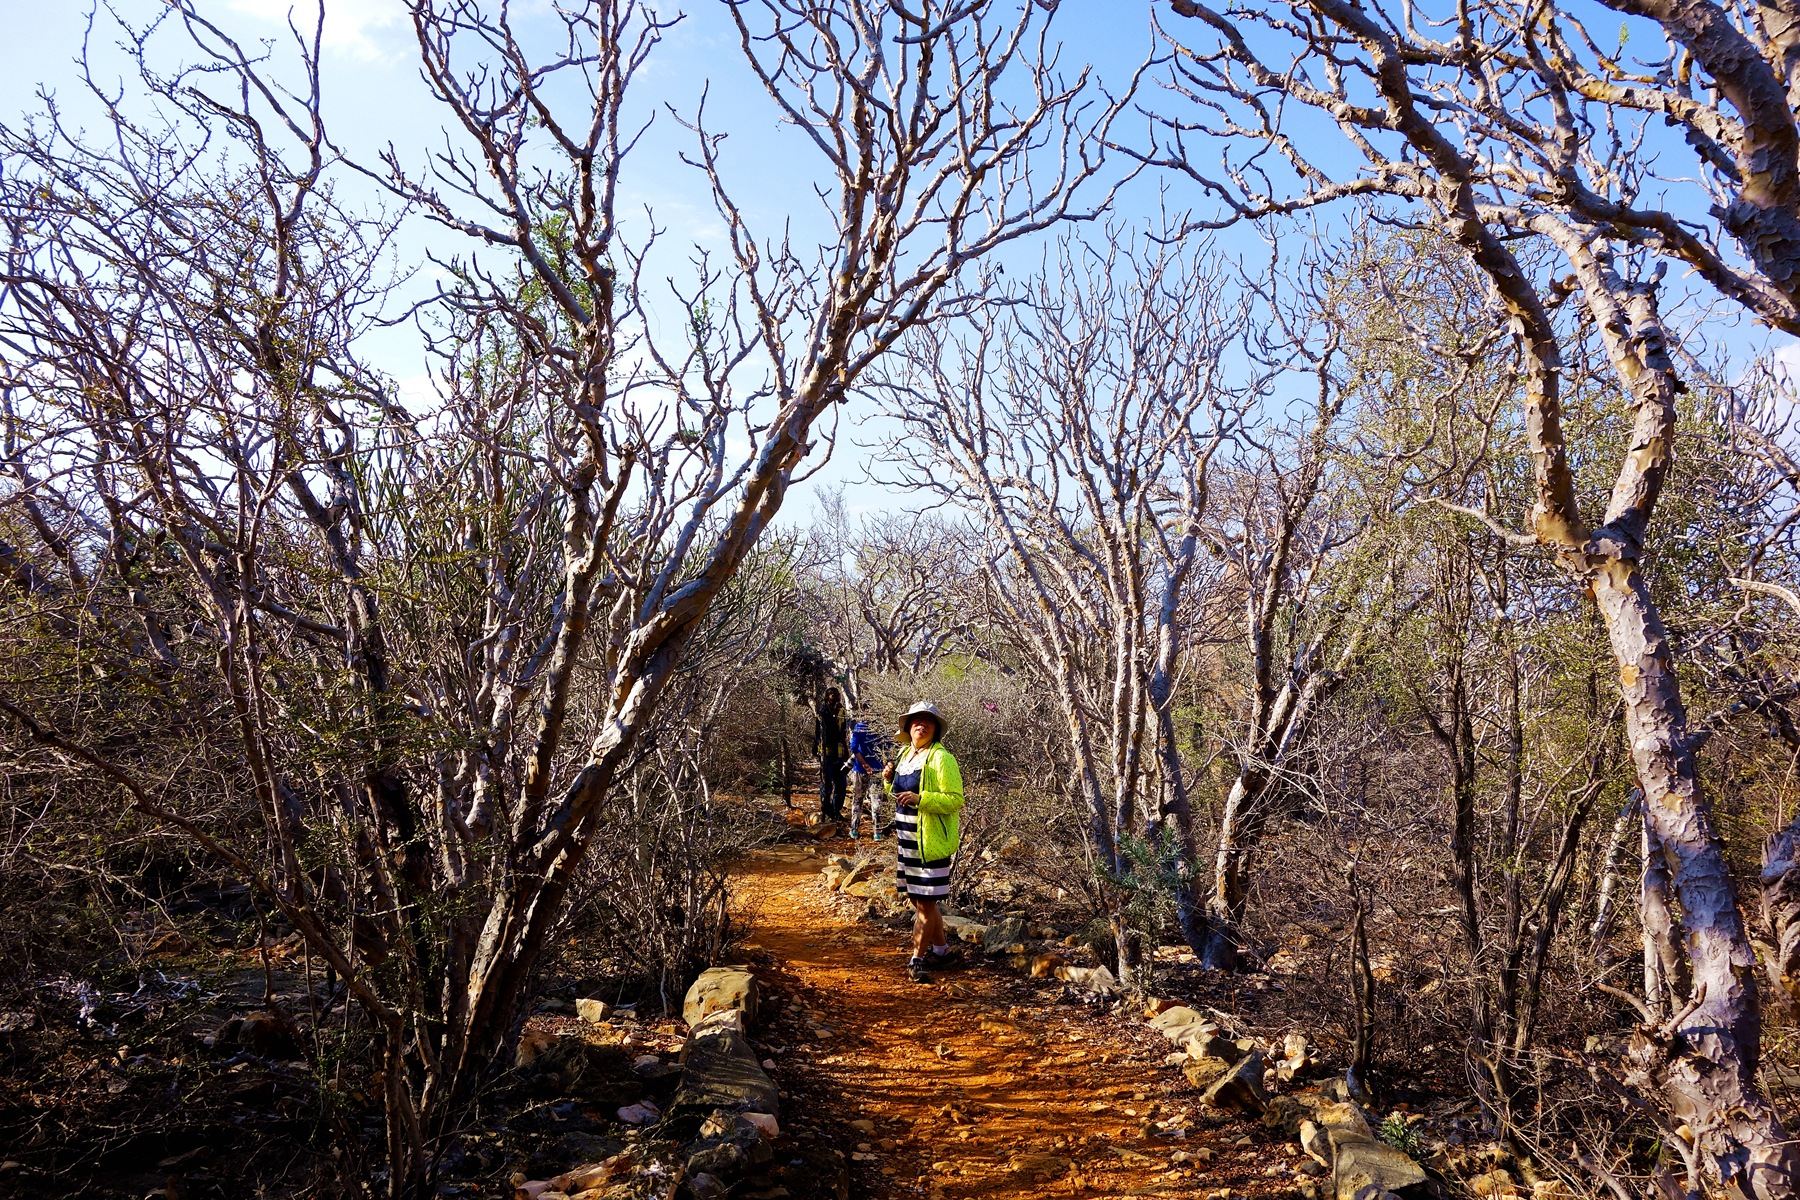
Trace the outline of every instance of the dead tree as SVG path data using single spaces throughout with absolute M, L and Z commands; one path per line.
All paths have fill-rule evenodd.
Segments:
M 866 675 L 928 672 L 951 646 L 980 650 L 969 640 L 970 620 L 959 600 L 974 572 L 953 550 L 958 535 L 932 513 L 883 513 L 866 515 L 853 527 L 836 496 L 829 500 L 811 539 L 824 550 L 807 572 L 814 582 L 818 634 L 849 683 L 855 707 L 861 707 L 859 680 Z
M 1141 252 L 1115 241 L 1097 247 L 1066 243 L 1051 268 L 1008 308 L 976 322 L 966 340 L 935 331 L 918 334 L 906 345 L 905 372 L 891 379 L 891 413 L 906 430 L 886 448 L 901 485 L 939 497 L 972 515 L 987 536 L 979 564 L 1000 612 L 1056 699 L 1067 727 L 1067 751 L 1116 940 L 1123 982 L 1133 987 L 1139 935 L 1122 921 L 1119 888 L 1147 885 L 1123 842 L 1147 836 L 1173 851 L 1183 931 L 1197 949 L 1205 945 L 1204 882 L 1171 715 L 1175 678 L 1201 630 L 1189 623 L 1210 583 L 1201 557 L 1211 461 L 1256 390 L 1226 387 L 1220 360 L 1246 316 L 1221 299 L 1217 271 L 1196 255 L 1152 248 Z M 1155 783 L 1159 776 L 1170 784 L 1166 803 Z
M 381 313 L 387 225 L 341 207 L 332 192 L 317 65 L 322 18 L 294 37 L 297 86 L 183 3 L 171 8 L 201 62 L 169 78 L 152 69 L 148 35 L 127 31 L 167 125 L 142 127 L 108 95 L 109 129 L 91 143 L 57 118 L 0 132 L 8 162 L 0 202 L 8 242 L 0 321 L 4 325 L 11 478 L 46 511 L 47 557 L 84 569 L 122 546 L 186 595 L 186 670 L 217 673 L 263 829 L 241 840 L 184 814 L 179 802 L 22 704 L 6 705 L 40 743 L 125 787 L 140 811 L 180 828 L 245 876 L 344 983 L 379 1035 L 391 1195 L 426 1194 L 439 1147 L 481 1085 L 509 1063 L 528 988 L 594 837 L 602 807 L 643 758 L 643 738 L 688 651 L 817 449 L 820 422 L 906 330 L 981 306 L 988 294 L 970 266 L 1003 244 L 1094 210 L 1076 206 L 1105 165 L 1099 142 L 1118 105 L 1087 108 L 1086 80 L 1061 81 L 1035 39 L 1045 15 L 927 4 L 917 12 L 859 2 L 733 7 L 749 69 L 820 155 L 834 236 L 815 253 L 751 223 L 730 199 L 721 137 L 700 129 L 697 162 L 730 228 L 730 260 L 674 295 L 686 341 L 647 338 L 641 264 L 653 232 L 622 236 L 614 206 L 638 128 L 622 123 L 628 94 L 667 24 L 630 0 L 592 0 L 556 9 L 558 44 L 529 51 L 501 6 L 416 0 L 409 5 L 425 84 L 446 117 L 445 141 L 419 166 L 398 150 L 366 169 L 465 252 L 434 250 L 447 281 L 422 324 L 439 365 L 437 401 L 425 413 L 402 407 L 356 355 L 356 336 Z M 577 713 L 583 671 L 596 676 L 592 713 Z M 769 357 L 768 375 L 746 379 L 752 353 Z
M 1242 605 L 1241 644 L 1248 675 L 1240 689 L 1243 698 L 1224 741 L 1238 768 L 1220 812 L 1209 906 L 1213 931 L 1202 962 L 1217 970 L 1235 966 L 1258 848 L 1292 793 L 1296 762 L 1307 751 L 1320 711 L 1364 656 L 1397 585 L 1392 538 L 1375 529 L 1376 508 L 1389 508 L 1397 476 L 1381 463 L 1353 488 L 1338 425 L 1367 382 L 1355 320 L 1362 242 L 1345 252 L 1309 253 L 1288 282 L 1294 298 L 1268 307 L 1276 319 L 1257 336 L 1252 356 L 1268 371 L 1271 388 L 1297 378 L 1312 396 L 1265 415 L 1263 426 L 1219 472 L 1212 519 L 1205 533 L 1215 556 L 1231 565 L 1230 588 Z
M 1210 174 L 1185 149 L 1190 113 L 1164 126 L 1169 138 L 1144 156 L 1185 173 L 1226 207 L 1220 223 L 1295 212 L 1350 196 L 1384 196 L 1421 205 L 1486 276 L 1521 348 L 1527 435 L 1537 492 L 1522 533 L 1495 522 L 1510 541 L 1549 547 L 1574 583 L 1593 595 L 1607 627 L 1624 697 L 1626 738 L 1644 794 L 1647 915 L 1662 905 L 1669 922 L 1645 921 L 1646 958 L 1681 967 L 1646 1004 L 1652 1014 L 1635 1069 L 1699 1135 L 1699 1155 L 1722 1183 L 1756 1197 L 1790 1197 L 1800 1185 L 1800 1149 L 1755 1081 L 1762 1032 L 1752 950 L 1708 806 L 1700 792 L 1668 636 L 1639 564 L 1671 459 L 1679 378 L 1657 296 L 1662 267 L 1646 257 L 1673 259 L 1772 327 L 1800 332 L 1799 140 L 1792 102 L 1799 23 L 1772 8 L 1613 3 L 1667 49 L 1638 71 L 1605 52 L 1576 18 L 1550 7 L 1495 0 L 1462 6 L 1449 26 L 1424 25 L 1414 9 L 1326 0 L 1271 1 L 1226 14 L 1190 0 L 1172 0 L 1171 10 L 1190 21 L 1177 41 L 1171 86 L 1202 106 L 1200 125 L 1282 165 L 1279 180 L 1239 156 Z M 1563 352 L 1552 306 L 1576 298 L 1593 324 L 1635 416 L 1630 445 L 1597 528 L 1582 518 L 1562 428 Z M 1710 217 L 1688 222 L 1659 204 L 1663 186 L 1646 187 L 1669 140 L 1647 132 L 1664 121 L 1683 132 L 1693 155 L 1677 169 Z M 1281 122 L 1296 109 L 1324 115 L 1363 159 L 1358 171 L 1333 176 Z M 1536 238 L 1559 256 L 1569 274 L 1561 280 L 1540 279 L 1513 250 L 1516 237 Z M 1741 259 L 1722 253 L 1722 240 L 1736 240 Z

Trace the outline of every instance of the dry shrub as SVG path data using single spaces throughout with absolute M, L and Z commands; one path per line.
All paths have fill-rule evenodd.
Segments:
M 900 715 L 918 699 L 933 702 L 946 719 L 944 743 L 956 756 L 970 799 L 1045 785 L 1058 773 L 1057 759 L 1049 753 L 1056 742 L 1051 714 L 1041 698 L 1033 694 L 1025 677 L 976 658 L 951 655 L 928 672 L 875 675 L 863 682 L 863 708 L 854 715 L 882 734 L 894 735 Z
M 687 986 L 705 968 L 725 960 L 746 930 L 732 917 L 727 866 L 730 857 L 767 834 L 742 805 L 721 802 L 709 803 L 696 791 L 674 791 L 658 772 L 642 771 L 605 814 L 592 847 L 561 940 L 579 939 L 583 956 L 598 958 L 620 993 L 657 1000 L 665 1011 L 679 1011 Z

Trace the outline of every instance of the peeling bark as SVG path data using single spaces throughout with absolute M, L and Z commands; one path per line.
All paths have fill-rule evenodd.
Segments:
M 1763 851 L 1760 896 L 1761 931 L 1766 940 L 1766 971 L 1770 981 L 1772 994 L 1790 1015 L 1800 1009 L 1800 815 L 1771 838 Z
M 1201 20 L 1220 36 L 1216 48 L 1198 54 L 1177 46 L 1176 84 L 1221 112 L 1217 130 L 1283 156 L 1304 181 L 1297 195 L 1282 198 L 1246 170 L 1221 185 L 1189 163 L 1177 135 L 1167 159 L 1232 206 L 1217 224 L 1306 209 L 1358 194 L 1397 197 L 1425 205 L 1485 273 L 1519 340 L 1525 384 L 1525 431 L 1537 488 L 1525 536 L 1554 551 L 1573 582 L 1593 597 L 1605 624 L 1623 698 L 1627 745 L 1643 792 L 1645 955 L 1653 1001 L 1671 1014 L 1640 1039 L 1635 1079 L 1698 1133 L 1697 1153 L 1721 1184 L 1758 1200 L 1790 1199 L 1800 1187 L 1800 1150 L 1756 1083 L 1761 1031 L 1756 965 L 1708 804 L 1697 783 L 1693 741 L 1661 616 L 1639 565 L 1674 447 L 1677 379 L 1656 302 L 1656 277 L 1626 282 L 1614 268 L 1610 246 L 1629 246 L 1685 260 L 1723 296 L 1780 329 L 1800 331 L 1799 137 L 1791 104 L 1800 36 L 1791 4 L 1759 4 L 1753 19 L 1763 45 L 1711 0 L 1603 0 L 1610 8 L 1655 20 L 1680 49 L 1620 90 L 1582 64 L 1598 60 L 1607 76 L 1622 75 L 1567 8 L 1478 4 L 1462 9 L 1455 39 L 1440 43 L 1406 15 L 1351 0 L 1296 0 L 1215 11 L 1191 0 L 1173 0 L 1174 12 Z M 1634 411 L 1631 439 L 1600 528 L 1589 529 L 1579 513 L 1560 420 L 1561 353 L 1551 308 L 1508 244 L 1524 232 L 1558 248 L 1575 274 L 1554 284 L 1557 301 L 1578 294 Z M 1648 161 L 1635 150 L 1601 159 L 1587 151 L 1599 130 L 1624 128 L 1630 112 L 1592 114 L 1578 97 L 1602 95 L 1607 104 L 1663 114 L 1686 133 L 1714 176 L 1714 229 L 1683 222 L 1620 181 Z M 1356 177 L 1339 182 L 1303 155 L 1267 92 L 1329 116 L 1366 161 Z M 1241 25 L 1252 25 L 1292 55 L 1278 70 L 1259 61 Z M 1751 267 L 1727 262 L 1716 250 L 1716 232 L 1736 237 Z

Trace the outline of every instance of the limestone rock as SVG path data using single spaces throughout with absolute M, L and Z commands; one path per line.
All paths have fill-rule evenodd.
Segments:
M 1297 1033 L 1289 1033 L 1283 1042 L 1283 1056 L 1277 1063 L 1275 1068 L 1279 1081 L 1285 1083 L 1299 1076 L 1313 1062 L 1305 1037 Z
M 1181 1004 L 1159 1010 L 1148 1017 L 1148 1024 L 1166 1034 L 1170 1029 L 1191 1025 L 1206 1023 L 1206 1019 L 1197 1011 Z M 1213 1023 L 1212 1030 L 1216 1030 L 1217 1026 Z
M 706 1146 L 690 1155 L 686 1163 L 686 1169 L 690 1176 L 694 1174 L 710 1174 L 723 1178 L 728 1178 L 743 1171 L 748 1166 L 748 1158 L 740 1146 L 729 1142 Z
M 657 1105 L 649 1100 L 643 1100 L 619 1109 L 616 1114 L 619 1120 L 629 1125 L 647 1125 L 654 1124 L 661 1119 L 661 1112 Z
M 1248 1054 L 1232 1067 L 1202 1094 L 1202 1102 L 1212 1108 L 1235 1111 L 1256 1115 L 1263 1111 L 1267 1102 L 1261 1083 L 1264 1071 L 1263 1057 L 1259 1051 Z
M 1374 1134 L 1365 1114 L 1354 1102 L 1334 1099 L 1315 1091 L 1274 1097 L 1269 1101 L 1262 1123 L 1272 1129 L 1279 1129 L 1289 1139 L 1300 1140 L 1302 1122 L 1310 1121 L 1335 1145 L 1353 1141 L 1373 1141 Z
M 720 1200 L 727 1195 L 728 1187 L 720 1180 L 705 1172 L 688 1175 L 686 1182 L 687 1192 L 697 1200 Z
M 945 913 L 942 918 L 948 935 L 966 943 L 982 944 L 987 930 L 986 926 L 963 917 Z
M 873 880 L 877 873 L 881 864 L 875 855 L 871 854 L 853 863 L 846 874 L 843 885 L 845 891 L 853 885 Z
M 681 1168 L 689 1178 L 699 1174 L 710 1175 L 728 1186 L 759 1165 L 770 1162 L 774 1154 L 768 1143 L 768 1136 L 757 1122 L 750 1119 L 751 1115 L 716 1111 L 699 1125 L 697 1137 L 685 1147 L 685 1166 Z M 762 1121 L 770 1122 L 771 1118 L 755 1113 Z
M 1332 1147 L 1327 1136 L 1321 1128 L 1311 1120 L 1301 1120 L 1298 1141 L 1303 1151 L 1319 1165 L 1329 1167 L 1333 1161 Z
M 996 924 L 990 926 L 985 930 L 982 943 L 984 952 L 990 954 L 1022 953 L 1025 937 L 1025 920 L 1020 917 L 1006 917 Z
M 704 1031 L 722 1029 L 728 1029 L 742 1036 L 747 1034 L 743 1011 L 735 1009 L 721 1009 L 705 1016 L 691 1027 L 689 1037 L 679 1053 L 677 1061 L 685 1064 L 688 1045 L 692 1044 L 694 1037 Z
M 605 1022 L 612 1016 L 613 1010 L 611 1005 L 598 999 L 583 998 L 577 1000 L 575 1004 L 578 1017 L 585 1022 L 591 1024 L 599 1024 Z
M 1333 1146 L 1341 1146 L 1352 1143 L 1367 1143 L 1375 1141 L 1373 1130 L 1361 1109 L 1352 1101 L 1322 1101 L 1314 1110 L 1314 1120 L 1327 1134 Z
M 1221 1060 L 1228 1066 L 1236 1064 L 1246 1056 L 1247 1050 L 1241 1044 L 1210 1034 L 1201 1034 L 1185 1042 L 1186 1053 L 1193 1059 L 1205 1059 L 1209 1058 Z
M 1423 1200 L 1429 1193 L 1428 1177 L 1421 1167 L 1401 1151 L 1378 1142 L 1353 1142 L 1337 1147 L 1334 1175 L 1336 1200 L 1367 1200 L 1367 1196 L 1393 1193 L 1405 1200 Z
M 1231 1069 L 1231 1064 L 1223 1059 L 1212 1057 L 1188 1058 L 1184 1056 L 1181 1064 L 1184 1075 L 1193 1086 L 1204 1089 L 1208 1088 L 1226 1074 Z
M 1192 1008 L 1177 1005 L 1150 1017 L 1149 1024 L 1163 1034 L 1170 1042 L 1179 1047 L 1194 1039 L 1217 1032 L 1219 1027 Z
M 685 1071 L 667 1112 L 671 1120 L 707 1115 L 715 1110 L 751 1111 L 779 1117 L 779 1098 L 776 1086 L 762 1069 L 741 1028 L 741 1022 L 729 1019 L 736 1011 L 717 1013 L 692 1030 L 680 1054 Z
M 687 992 L 684 1002 L 683 1015 L 690 1027 L 696 1025 L 708 1014 L 723 1010 L 738 1010 L 743 1013 L 746 1028 L 755 1025 L 758 1007 L 759 991 L 756 977 L 744 966 L 722 966 L 710 968 L 701 974 Z

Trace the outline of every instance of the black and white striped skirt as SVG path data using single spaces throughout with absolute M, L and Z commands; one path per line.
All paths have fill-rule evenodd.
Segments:
M 900 890 L 911 899 L 945 899 L 950 892 L 954 855 L 927 863 L 919 858 L 918 810 L 914 808 L 897 808 L 894 828 L 897 836 L 897 883 Z

